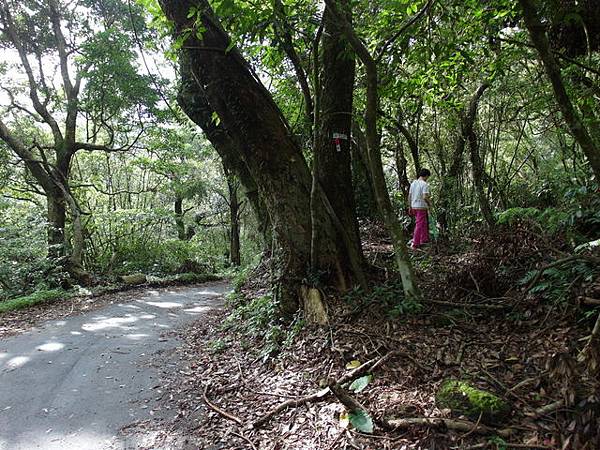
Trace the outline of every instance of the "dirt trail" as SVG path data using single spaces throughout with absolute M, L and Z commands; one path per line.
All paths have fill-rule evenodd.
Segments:
M 178 343 L 173 330 L 222 306 L 223 296 L 230 288 L 226 282 L 215 282 L 189 288 L 173 290 L 144 290 L 134 301 L 115 304 L 86 314 L 48 322 L 36 329 L 0 341 L 0 450 L 45 449 L 121 449 L 136 448 L 139 443 L 131 438 L 117 437 L 119 430 L 128 424 L 149 419 L 157 398 L 159 369 L 153 363 L 171 354 Z

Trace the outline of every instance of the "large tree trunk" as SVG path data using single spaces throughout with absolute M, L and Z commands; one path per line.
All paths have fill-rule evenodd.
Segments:
M 213 110 L 210 106 L 204 92 L 200 88 L 198 82 L 194 80 L 188 55 L 183 51 L 180 56 L 180 70 L 181 82 L 177 99 L 179 104 L 191 120 L 201 128 L 221 158 L 225 170 L 235 175 L 240 182 L 245 195 L 250 204 L 258 225 L 258 229 L 263 239 L 263 245 L 265 249 L 270 248 L 272 243 L 271 224 L 268 212 L 265 203 L 260 197 L 257 185 L 245 162 L 241 158 L 240 152 L 233 139 L 227 132 L 221 123 L 213 119 Z
M 263 86 L 235 47 L 231 48 L 231 42 L 214 15 L 206 0 L 196 0 L 173 1 L 161 0 L 161 6 L 168 19 L 174 23 L 175 35 L 184 37 L 182 49 L 189 59 L 197 89 L 201 90 L 235 144 L 236 150 L 257 184 L 260 196 L 265 201 L 272 223 L 277 246 L 275 250 L 279 260 L 274 289 L 275 299 L 284 315 L 290 315 L 296 312 L 299 306 L 298 299 L 310 256 L 311 229 L 310 222 L 310 203 L 311 175 L 301 152 L 295 143 L 287 123 L 267 90 Z M 334 229 L 330 217 L 323 212 L 319 212 L 318 220 L 321 225 L 321 250 L 320 267 L 326 271 L 336 267 L 339 258 Z M 196 13 L 189 17 L 191 7 L 198 8 Z M 199 39 L 197 29 L 200 25 L 204 28 Z
M 331 8 L 337 17 L 349 42 L 365 67 L 367 90 L 367 102 L 365 116 L 367 144 L 370 170 L 375 194 L 380 212 L 392 239 L 398 269 L 402 279 L 403 289 L 406 298 L 417 300 L 421 300 L 421 295 L 409 256 L 403 229 L 392 206 L 385 179 L 381 154 L 380 139 L 377 123 L 379 110 L 378 77 L 377 63 L 363 43 L 356 34 L 352 26 L 341 14 L 334 0 L 326 0 L 326 5 Z
M 586 155 L 596 179 L 600 181 L 600 150 L 599 143 L 594 141 L 593 134 L 586 127 L 577 113 L 568 95 L 564 84 L 559 66 L 550 48 L 548 39 L 544 27 L 539 19 L 534 0 L 519 0 L 523 11 L 524 20 L 532 41 L 537 50 L 553 89 L 555 97 L 564 119 L 572 135 Z
M 49 258 L 54 259 L 64 257 L 66 253 L 65 238 L 66 208 L 64 197 L 61 196 L 48 194 L 47 197 L 47 216 L 48 222 L 47 226 L 48 246 L 48 254 Z
M 348 250 L 343 257 L 347 260 L 342 266 L 362 273 L 339 274 L 348 280 L 341 283 L 349 286 L 354 283 L 365 284 L 362 269 L 364 264 L 358 226 L 352 180 L 350 143 L 352 119 L 352 110 L 354 86 L 355 64 L 353 53 L 338 24 L 337 18 L 327 6 L 324 12 L 324 27 L 322 37 L 322 71 L 318 90 L 319 122 L 314 125 L 317 130 L 315 146 L 315 157 L 318 162 L 315 166 L 317 180 L 332 208 L 339 221 L 340 229 L 338 235 L 342 242 L 338 243 L 338 247 Z M 346 10 L 347 0 L 341 0 L 340 6 Z M 320 233 L 320 227 L 312 225 L 315 231 Z M 351 16 L 348 12 L 346 20 L 351 20 Z

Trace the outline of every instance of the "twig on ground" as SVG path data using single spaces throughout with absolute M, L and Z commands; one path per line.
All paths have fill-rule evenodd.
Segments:
M 532 416 L 534 418 L 538 418 L 545 415 L 549 414 L 559 409 L 565 405 L 564 400 L 561 399 L 553 402 L 549 404 L 543 406 L 535 410 Z
M 425 302 L 436 304 L 447 306 L 451 306 L 457 308 L 475 308 L 497 310 L 504 310 L 509 309 L 509 306 L 505 305 L 486 304 L 476 303 L 458 303 L 446 301 L 436 300 L 432 300 L 430 299 Z
M 237 417 L 218 407 L 209 401 L 207 397 L 208 385 L 207 385 L 204 390 L 203 395 L 203 399 L 206 405 L 213 410 L 222 416 L 239 424 L 239 425 L 243 425 L 243 421 Z
M 257 428 L 264 424 L 277 414 L 291 407 L 297 407 L 305 404 L 314 402 L 319 401 L 327 396 L 330 392 L 329 388 L 326 388 L 314 393 L 307 396 L 296 399 L 291 399 L 284 402 L 280 404 L 276 407 L 267 413 L 256 420 L 251 424 L 252 428 Z
M 242 434 L 238 433 L 232 431 L 231 434 L 232 434 L 239 437 L 245 441 L 251 446 L 253 450 L 257 450 L 257 448 L 253 442 L 248 438 Z
M 511 392 L 512 392 L 533 382 L 537 381 L 537 378 L 528 378 L 518 383 L 514 386 L 511 388 L 507 390 Z
M 499 380 L 496 377 L 483 367 L 481 367 L 481 370 L 497 385 L 502 388 L 505 392 L 513 397 L 519 401 L 524 405 L 529 408 L 529 403 L 522 397 L 519 395 L 515 393 Z
M 356 400 L 343 388 L 339 384 L 331 382 L 329 388 L 332 392 L 337 398 L 346 408 L 350 412 L 361 410 L 367 412 L 366 408 L 363 406 Z
M 477 428 L 480 424 L 483 413 L 484 412 L 480 412 L 478 419 L 473 428 L 468 432 L 460 437 L 460 439 L 463 439 L 467 437 L 473 433 Z
M 257 428 L 269 421 L 272 417 L 285 410 L 291 407 L 297 407 L 309 403 L 320 401 L 327 397 L 331 392 L 329 387 L 306 396 L 295 399 L 291 399 L 281 403 L 273 409 L 256 420 L 251 425 L 252 428 Z M 403 352 L 392 351 L 379 358 L 372 359 L 346 374 L 337 380 L 334 384 L 342 385 L 351 381 L 368 371 L 372 371 L 394 356 L 399 355 L 403 356 Z
M 455 420 L 440 418 L 432 418 L 419 417 L 415 418 L 409 418 L 386 420 L 385 422 L 391 429 L 400 430 L 404 430 L 414 426 L 420 427 L 445 428 L 456 431 L 469 432 L 481 435 L 496 434 L 502 437 L 508 437 L 511 433 L 511 429 L 497 429 L 482 425 L 477 425 L 473 422 L 462 420 Z

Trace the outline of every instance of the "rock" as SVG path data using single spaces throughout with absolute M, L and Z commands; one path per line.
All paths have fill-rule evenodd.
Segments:
M 127 284 L 130 285 L 136 285 L 146 283 L 147 279 L 145 274 L 137 273 L 138 274 L 134 274 L 121 276 L 122 281 Z
M 511 409 L 509 404 L 499 397 L 487 391 L 475 388 L 467 382 L 458 380 L 447 380 L 441 386 L 436 396 L 436 403 L 439 408 L 450 408 L 454 414 L 466 416 L 475 421 L 479 419 L 480 415 L 483 423 L 493 424 L 498 423 L 505 419 L 509 414 Z

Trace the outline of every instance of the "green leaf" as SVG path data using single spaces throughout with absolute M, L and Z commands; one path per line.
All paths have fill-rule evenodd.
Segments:
M 372 379 L 372 375 L 366 375 L 355 380 L 352 383 L 349 387 L 349 389 L 355 393 L 359 393 L 365 389 Z
M 346 364 L 346 369 L 350 370 L 359 367 L 361 364 L 362 363 L 358 360 L 353 360 Z
M 350 423 L 358 430 L 365 433 L 369 433 L 369 434 L 373 432 L 373 422 L 371 418 L 368 413 L 361 409 L 349 412 Z
M 193 17 L 197 14 L 198 10 L 197 7 L 192 6 L 189 11 L 187 15 L 187 17 L 188 19 Z

